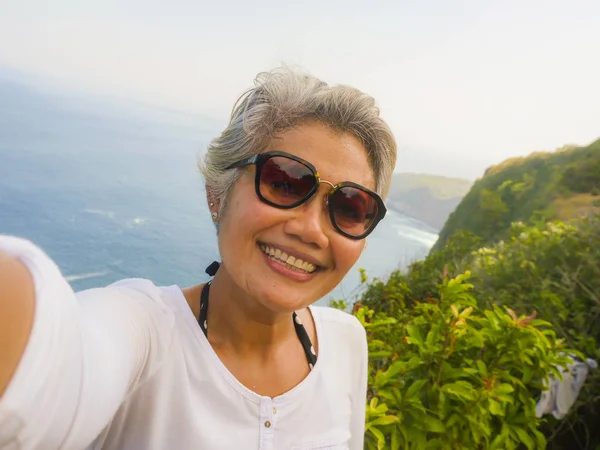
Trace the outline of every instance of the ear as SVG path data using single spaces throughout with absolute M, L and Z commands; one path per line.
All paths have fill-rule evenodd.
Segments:
M 217 202 L 213 201 L 209 198 L 207 198 L 208 206 L 211 213 L 214 212 L 219 212 L 220 208 L 220 204 Z
M 208 185 L 205 184 L 205 189 L 207 204 L 210 210 L 212 211 L 220 206 L 219 203 L 220 203 L 217 199 L 212 189 L 210 189 Z
M 213 222 L 218 222 L 219 218 L 220 208 L 220 202 L 216 200 L 214 195 L 212 194 L 208 188 L 207 187 L 206 192 L 207 192 L 206 197 L 209 210 Z

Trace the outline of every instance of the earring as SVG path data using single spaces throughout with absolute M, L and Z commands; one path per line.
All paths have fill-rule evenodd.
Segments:
M 211 208 L 214 207 L 214 203 L 212 202 L 210 202 L 209 205 Z
M 218 217 L 218 213 L 216 212 L 212 212 L 212 214 L 211 215 L 213 220 L 216 221 L 217 217 Z

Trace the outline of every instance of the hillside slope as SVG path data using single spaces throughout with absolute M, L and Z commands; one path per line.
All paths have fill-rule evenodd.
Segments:
M 453 233 L 459 230 L 467 230 L 488 241 L 501 240 L 512 222 L 538 223 L 550 220 L 566 220 L 585 216 L 600 212 L 600 139 L 585 147 L 564 147 L 554 152 L 534 153 L 526 157 L 510 159 L 498 165 L 490 167 L 481 179 L 477 180 L 450 216 L 439 234 L 439 238 L 433 249 L 439 249 Z
M 390 208 L 417 219 L 435 229 L 440 230 L 450 214 L 460 202 L 464 195 L 468 192 L 472 185 L 472 181 L 456 178 L 433 175 L 410 173 L 395 173 L 393 177 L 392 186 L 386 202 Z

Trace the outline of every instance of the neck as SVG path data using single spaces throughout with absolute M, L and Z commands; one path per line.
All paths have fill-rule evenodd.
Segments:
M 226 346 L 241 355 L 261 355 L 266 356 L 291 339 L 297 339 L 291 313 L 287 312 L 283 313 L 275 312 L 264 307 L 257 299 L 250 296 L 236 285 L 229 275 L 225 267 L 221 266 L 211 284 L 207 323 L 211 344 L 219 346 Z

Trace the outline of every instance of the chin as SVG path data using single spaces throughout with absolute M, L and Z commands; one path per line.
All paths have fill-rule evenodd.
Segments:
M 277 313 L 291 313 L 302 309 L 317 301 L 307 301 L 307 297 L 305 296 L 292 295 L 286 296 L 279 293 L 274 295 L 265 295 L 261 303 L 268 309 Z
M 303 289 L 296 286 L 287 286 L 281 283 L 270 282 L 266 278 L 264 284 L 255 291 L 257 300 L 265 308 L 276 313 L 291 313 L 307 307 L 319 300 L 322 296 L 321 291 L 317 292 L 312 289 Z

